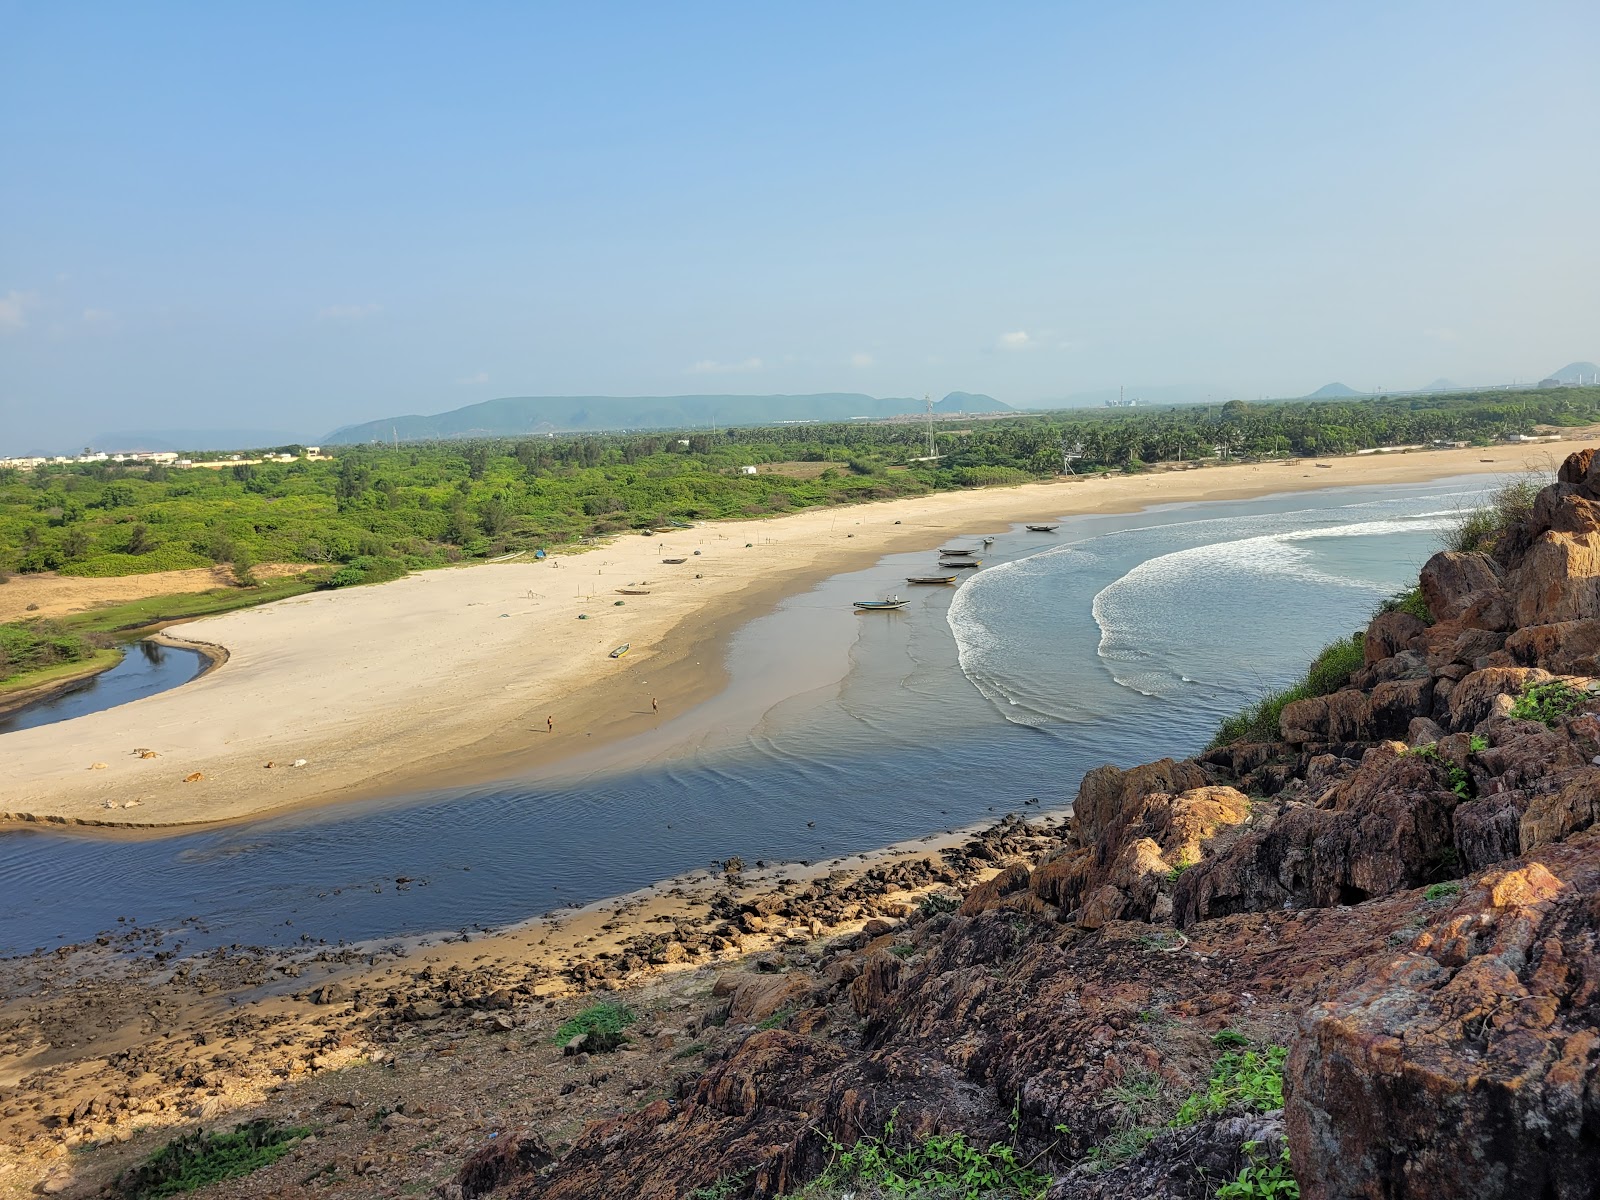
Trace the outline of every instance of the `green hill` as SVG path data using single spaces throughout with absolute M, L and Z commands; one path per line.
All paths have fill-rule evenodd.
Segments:
M 911 398 L 877 398 L 857 393 L 828 393 L 808 395 L 692 395 L 661 397 L 505 397 L 437 414 L 396 416 L 342 427 L 322 438 L 323 444 L 350 444 L 557 433 L 759 425 L 804 421 L 842 421 L 860 418 L 880 418 L 923 411 L 923 401 Z M 953 392 L 935 405 L 940 412 L 1010 411 L 1008 406 L 987 396 Z

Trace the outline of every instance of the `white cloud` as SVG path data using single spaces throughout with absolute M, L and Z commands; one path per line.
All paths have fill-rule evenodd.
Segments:
M 317 314 L 320 319 L 331 320 L 359 320 L 376 314 L 382 311 L 382 307 L 374 303 L 362 304 L 332 305 L 320 309 Z
M 706 374 L 742 373 L 760 371 L 764 365 L 760 357 L 751 357 L 736 363 L 725 363 L 707 359 L 696 362 L 690 369 L 691 373 Z
M 456 384 L 464 386 L 488 384 L 490 381 L 490 377 L 486 371 L 478 371 L 456 380 Z
M 875 359 L 871 354 L 864 352 L 858 352 L 850 355 L 850 366 L 857 368 L 868 368 L 875 365 Z
M 996 344 L 999 349 L 1007 351 L 1019 351 L 1033 348 L 1037 345 L 1026 331 L 1022 330 L 1000 333 Z
M 0 297 L 0 330 L 19 330 L 27 324 L 26 313 L 38 304 L 38 297 L 32 293 L 13 290 Z
M 1422 330 L 1425 337 L 1444 342 L 1454 342 L 1460 340 L 1460 334 L 1457 330 L 1446 327 L 1435 327 Z

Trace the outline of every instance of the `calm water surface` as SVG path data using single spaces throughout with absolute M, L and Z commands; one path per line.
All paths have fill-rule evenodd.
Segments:
M 92 937 L 124 915 L 149 925 L 198 918 L 185 944 L 354 940 L 502 924 L 632 889 L 722 858 L 817 861 L 997 816 L 1037 796 L 1044 806 L 1068 803 L 1087 768 L 1191 753 L 1203 746 L 1223 716 L 1297 676 L 1320 644 L 1361 627 L 1379 599 L 1409 585 L 1456 511 L 1477 501 L 1491 482 L 1472 477 L 1413 486 L 1347 489 L 1247 501 L 1165 506 L 1138 514 L 1068 518 L 1052 536 L 996 528 L 985 566 L 954 588 L 908 588 L 903 576 L 930 571 L 933 553 L 900 554 L 791 598 L 737 634 L 728 656 L 732 682 L 726 694 L 640 738 L 566 765 L 560 778 L 352 804 L 219 830 L 153 840 L 102 840 L 25 830 L 0 836 L 0 954 Z M 900 593 L 913 601 L 900 613 L 853 614 L 849 601 Z
M 179 686 L 192 680 L 205 669 L 206 659 L 197 651 L 142 639 L 124 647 L 124 657 L 117 665 L 87 680 L 68 691 L 28 706 L 0 719 L 0 734 L 71 719 L 116 706 Z M 0 742 L 0 757 L 4 753 Z

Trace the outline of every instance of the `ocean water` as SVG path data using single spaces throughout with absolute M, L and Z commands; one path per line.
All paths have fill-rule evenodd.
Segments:
M 995 536 L 982 568 L 954 587 L 908 587 L 903 577 L 932 570 L 934 553 L 898 554 L 790 598 L 739 632 L 729 648 L 730 685 L 723 695 L 643 736 L 563 765 L 559 774 L 462 790 L 359 802 L 223 829 L 141 840 L 102 839 L 25 829 L 0 835 L 0 955 L 89 938 L 124 918 L 183 929 L 184 945 L 353 941 L 500 925 L 633 889 L 723 859 L 814 862 L 999 816 L 1069 803 L 1084 772 L 1105 761 L 1125 765 L 1201 749 L 1222 717 L 1297 676 L 1321 644 L 1360 628 L 1380 599 L 1410 585 L 1448 522 L 1492 486 L 1481 476 L 1422 485 L 1326 491 L 1245 501 L 1165 506 L 1136 514 L 1068 518 L 1048 536 L 1016 528 L 968 531 Z M 850 600 L 897 594 L 912 600 L 902 612 L 855 614 Z

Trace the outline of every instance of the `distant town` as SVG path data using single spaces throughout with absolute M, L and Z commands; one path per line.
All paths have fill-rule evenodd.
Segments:
M 287 463 L 299 460 L 322 461 L 332 457 L 322 455 L 318 446 L 307 446 L 296 450 L 265 452 L 252 458 L 240 453 L 210 455 L 203 458 L 184 457 L 174 451 L 133 451 L 115 452 L 95 451 L 89 448 L 74 456 L 38 456 L 0 457 L 0 468 L 32 469 L 42 465 L 113 463 L 123 465 L 161 466 L 177 468 L 204 468 L 215 469 L 236 465 L 253 465 L 265 463 Z

